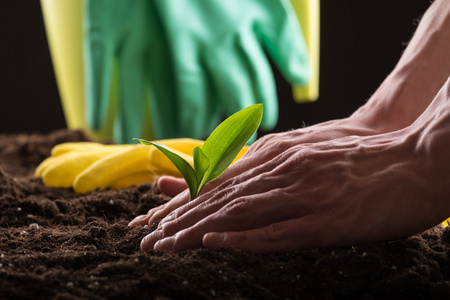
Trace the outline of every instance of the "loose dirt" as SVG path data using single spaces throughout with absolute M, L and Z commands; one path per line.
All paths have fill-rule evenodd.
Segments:
M 97 191 L 80 196 L 69 189 L 48 188 L 33 175 L 35 167 L 49 155 L 52 146 L 64 142 L 89 140 L 82 132 L 63 130 L 46 135 L 0 135 L 0 299 L 446 299 L 450 293 L 450 229 L 435 228 L 406 239 L 346 248 L 316 249 L 273 255 L 257 255 L 240 251 L 211 251 L 200 249 L 176 253 L 153 251 L 142 253 L 139 249 L 140 239 L 153 228 L 129 228 L 126 224 L 136 216 L 170 199 L 161 194 L 152 183 L 117 191 Z

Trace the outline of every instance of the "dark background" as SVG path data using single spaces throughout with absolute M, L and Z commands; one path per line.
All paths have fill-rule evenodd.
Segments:
M 429 5 L 430 0 L 374 0 L 370 1 L 352 0 L 321 0 L 321 58 L 320 97 L 317 102 L 308 104 L 296 104 L 292 99 L 290 88 L 277 72 L 277 80 L 280 103 L 280 120 L 275 132 L 300 127 L 303 123 L 310 125 L 323 121 L 347 116 L 366 101 L 395 65 L 416 28 L 418 20 Z M 46 133 L 66 126 L 64 119 L 47 44 L 39 0 L 0 1 L 0 32 L 1 36 L 0 53 L 0 133 Z

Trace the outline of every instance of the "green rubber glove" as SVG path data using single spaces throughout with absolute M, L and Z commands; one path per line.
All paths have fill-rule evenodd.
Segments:
M 111 0 L 87 0 L 85 16 L 86 104 L 87 123 L 95 130 L 102 127 L 112 103 L 111 97 L 113 65 L 117 62 L 118 89 L 117 114 L 113 140 L 120 143 L 129 143 L 132 137 L 140 136 L 144 111 L 149 110 L 154 139 L 188 137 L 203 139 L 226 117 L 254 103 L 261 102 L 265 104 L 265 112 L 260 128 L 268 130 L 275 126 L 278 116 L 278 109 L 274 79 L 265 51 L 269 54 L 289 82 L 303 85 L 309 79 L 307 49 L 290 2 L 283 0 L 196 0 L 135 0 L 131 1 Z
M 174 89 L 176 98 L 158 101 L 160 118 L 176 121 L 171 124 L 167 124 L 156 133 L 169 137 L 186 136 L 201 139 L 210 133 L 222 118 L 255 103 L 263 103 L 265 111 L 261 125 L 262 129 L 271 130 L 277 123 L 278 109 L 275 84 L 270 64 L 265 52 L 269 55 L 285 77 L 290 83 L 307 84 L 309 71 L 307 47 L 290 1 L 280 0 L 169 0 L 154 0 L 168 41 L 170 55 L 175 69 L 173 81 L 161 82 L 161 88 Z
M 160 27 L 157 23 L 156 18 L 152 16 L 154 11 L 151 7 L 151 3 L 147 0 L 124 1 L 120 0 L 86 0 L 84 16 L 84 49 L 85 71 L 85 111 L 87 124 L 94 130 L 99 130 L 104 126 L 113 109 L 114 128 L 113 133 L 115 142 L 122 143 L 130 143 L 132 138 L 141 136 L 145 111 L 149 110 L 150 92 L 149 68 L 150 60 L 156 58 L 155 54 L 151 53 L 152 43 L 161 39 L 158 32 Z

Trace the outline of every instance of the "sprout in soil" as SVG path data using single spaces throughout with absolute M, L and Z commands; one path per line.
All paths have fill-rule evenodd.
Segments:
M 263 110 L 262 104 L 255 104 L 244 109 L 234 114 L 225 120 L 220 124 L 216 128 L 206 140 L 201 148 L 197 146 L 193 151 L 193 158 L 194 168 L 186 161 L 181 157 L 173 152 L 165 146 L 141 139 L 134 138 L 145 145 L 152 145 L 156 147 L 167 156 L 180 172 L 189 187 L 190 199 L 194 199 L 200 192 L 206 183 L 215 179 L 225 171 L 233 161 L 240 151 L 245 145 L 256 131 L 260 124 L 262 118 Z

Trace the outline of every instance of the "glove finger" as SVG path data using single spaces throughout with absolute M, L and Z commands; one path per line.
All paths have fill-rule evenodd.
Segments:
M 172 91 L 172 95 L 161 95 L 174 97 L 170 99 L 161 99 L 160 95 L 156 95 L 159 106 L 164 115 L 156 116 L 164 124 L 163 132 L 172 133 L 166 137 L 182 137 L 186 136 L 198 139 L 205 139 L 220 121 L 222 112 L 218 110 L 218 104 L 214 97 L 211 82 L 210 75 L 205 72 L 204 63 L 199 54 L 203 51 L 194 35 L 196 30 L 186 30 L 182 22 L 182 17 L 186 17 L 195 22 L 202 22 L 191 8 L 208 4 L 206 2 L 198 3 L 189 3 L 185 1 L 154 1 L 156 10 L 165 33 L 164 40 L 168 46 L 165 59 L 171 63 L 161 67 L 167 79 L 165 83 L 159 77 L 159 82 L 163 83 L 160 87 L 154 82 L 155 93 L 160 92 L 164 88 L 168 91 Z M 159 76 L 158 70 L 150 72 Z M 186 12 L 193 14 L 186 16 Z M 166 124 L 172 121 L 172 124 Z
M 102 144 L 93 142 L 69 142 L 67 143 L 62 143 L 57 145 L 52 148 L 51 153 L 52 156 L 58 156 L 65 153 L 75 151 L 90 151 L 90 150 L 98 148 L 102 146 Z
M 146 101 L 148 86 L 148 59 L 151 36 L 149 19 L 151 18 L 150 11 L 146 0 L 128 2 L 126 11 L 120 12 L 122 23 L 120 29 L 123 33 L 118 46 L 117 56 L 118 60 L 118 71 L 119 92 L 118 115 L 115 126 L 115 141 L 119 143 L 128 143 L 135 137 L 141 136 Z
M 113 26 L 116 21 L 114 17 L 110 17 L 115 14 L 113 9 L 107 9 L 112 7 L 110 1 L 93 1 L 87 0 L 85 6 L 84 22 L 85 32 L 84 44 L 85 64 L 85 89 L 86 93 L 85 106 L 85 111 L 87 123 L 93 130 L 100 130 L 106 121 L 109 107 L 110 94 L 112 83 L 114 47 L 115 40 Z
M 161 144 L 174 150 L 176 150 L 186 154 L 192 156 L 192 155 L 194 148 L 203 146 L 204 142 L 203 140 L 199 140 L 188 138 L 175 138 L 177 139 L 172 139 L 156 140 L 155 143 Z
M 189 136 L 198 139 L 206 139 L 209 135 L 221 121 L 222 112 L 220 110 L 217 98 L 212 89 L 211 79 L 209 74 L 203 74 L 188 80 L 184 80 L 181 82 L 182 87 L 180 91 L 184 96 L 180 98 L 182 109 L 180 118 L 181 122 L 180 126 L 181 132 L 181 136 Z M 195 86 L 195 90 L 190 88 Z
M 148 159 L 149 147 L 142 145 L 133 145 L 131 148 L 116 152 L 115 152 L 96 161 L 76 176 L 73 182 L 73 187 L 76 192 L 82 194 L 92 191 L 98 188 L 103 189 L 107 188 L 112 183 L 119 179 L 134 173 L 144 171 L 150 171 L 151 167 Z
M 49 157 L 48 157 L 41 162 L 35 170 L 35 176 L 37 177 L 41 177 L 43 173 L 55 160 L 59 159 L 59 158 L 51 156 Z
M 166 134 L 159 136 L 170 137 L 190 137 L 196 139 L 205 139 L 220 122 L 220 118 L 216 99 L 212 93 L 210 79 L 202 70 L 198 70 L 194 73 L 184 70 L 179 69 L 172 88 L 175 88 L 174 100 L 176 101 L 170 109 L 162 109 L 163 114 L 158 117 L 164 129 L 160 133 Z M 165 105 L 170 105 L 167 103 L 160 103 L 159 96 L 157 96 L 160 108 Z
M 74 151 L 83 152 L 87 152 L 107 147 L 113 150 L 119 150 L 128 148 L 131 146 L 126 144 L 118 145 L 114 144 L 110 145 L 92 142 L 68 142 L 70 143 L 65 143 L 59 144 L 53 147 L 51 153 L 52 156 L 58 156 L 65 153 Z
M 153 134 L 156 139 L 167 138 L 172 138 L 179 137 L 179 127 L 178 112 L 179 108 L 176 101 L 175 74 L 173 59 L 170 55 L 168 38 L 163 29 L 162 19 L 155 1 L 149 1 L 150 9 L 153 13 L 150 19 L 151 23 L 151 30 L 152 42 L 150 47 L 149 60 L 149 73 L 151 85 L 151 90 L 152 94 L 149 100 L 151 125 L 153 130 Z
M 149 161 L 153 168 L 152 169 L 155 175 L 159 176 L 166 175 L 177 177 L 183 177 L 179 171 L 171 161 L 159 150 L 155 147 L 150 147 L 149 156 L 148 154 Z M 186 154 L 180 151 L 178 151 L 172 148 L 168 147 L 171 151 L 177 154 L 190 164 L 193 168 L 193 159 L 192 155 Z
M 150 71 L 151 91 L 152 93 L 149 100 L 151 125 L 153 130 L 153 134 L 156 139 L 167 138 L 174 138 L 180 136 L 178 131 L 179 125 L 177 105 L 174 86 L 174 78 L 171 67 L 167 58 L 167 54 L 161 55 L 157 52 L 162 52 L 157 49 L 152 49 L 150 60 Z
M 57 187 L 62 187 L 66 188 L 71 187 L 76 176 L 100 159 L 113 153 L 118 151 L 112 148 L 105 147 L 86 152 L 69 152 L 46 160 L 45 167 L 36 171 L 42 178 L 43 182 L 48 186 Z
M 261 122 L 261 129 L 266 130 L 272 130 L 277 124 L 279 112 L 277 98 L 275 81 L 272 69 L 266 55 L 261 47 L 259 42 L 254 34 L 249 32 L 243 32 L 240 37 L 237 45 L 245 63 L 251 79 L 252 79 L 252 86 L 255 94 L 254 96 L 257 101 L 264 104 L 264 113 Z
M 307 46 L 304 37 L 292 6 L 289 1 L 264 1 L 266 9 L 270 18 L 263 18 L 258 21 L 254 27 L 255 33 L 260 38 L 262 43 L 269 54 L 286 79 L 290 82 L 303 85 L 308 82 L 310 75 L 310 70 Z
M 225 110 L 226 117 L 255 103 L 261 103 L 255 92 L 255 87 L 252 76 L 253 71 L 247 61 L 247 56 L 241 52 L 240 37 L 231 37 L 225 42 L 233 44 L 222 47 L 225 49 L 212 49 L 206 53 L 205 61 L 213 79 L 213 84 L 216 89 L 216 94 L 220 102 L 221 107 Z M 267 123 L 268 118 L 265 117 L 266 113 L 263 114 L 263 122 Z M 227 61 L 226 65 L 222 63 L 217 65 L 217 61 Z
M 155 180 L 155 176 L 150 172 L 149 171 L 146 171 L 142 172 L 138 172 L 128 175 L 129 176 L 119 178 L 108 186 L 108 188 L 113 189 L 122 189 L 127 188 L 133 186 L 137 186 L 145 182 L 152 182 Z
M 51 156 L 42 161 L 36 169 L 35 174 L 36 177 L 46 177 L 45 182 L 49 182 L 54 186 L 72 186 L 68 183 L 73 180 L 73 176 L 66 176 L 70 173 L 76 175 L 85 167 L 103 156 L 132 147 L 132 145 L 107 145 L 91 142 L 82 142 L 72 143 L 67 143 L 59 144 L 52 148 Z M 67 174 L 60 178 L 58 174 Z M 60 180 L 65 182 L 58 183 Z
M 63 160 L 66 158 L 57 158 L 57 157 L 67 153 L 76 151 L 79 152 L 85 151 L 89 152 L 98 149 L 103 145 L 98 143 L 84 142 L 74 143 L 71 142 L 67 143 L 62 143 L 57 145 L 52 148 L 50 157 L 48 157 L 39 164 L 35 171 L 35 176 L 38 177 L 42 176 L 43 172 L 50 166 L 59 160 Z

